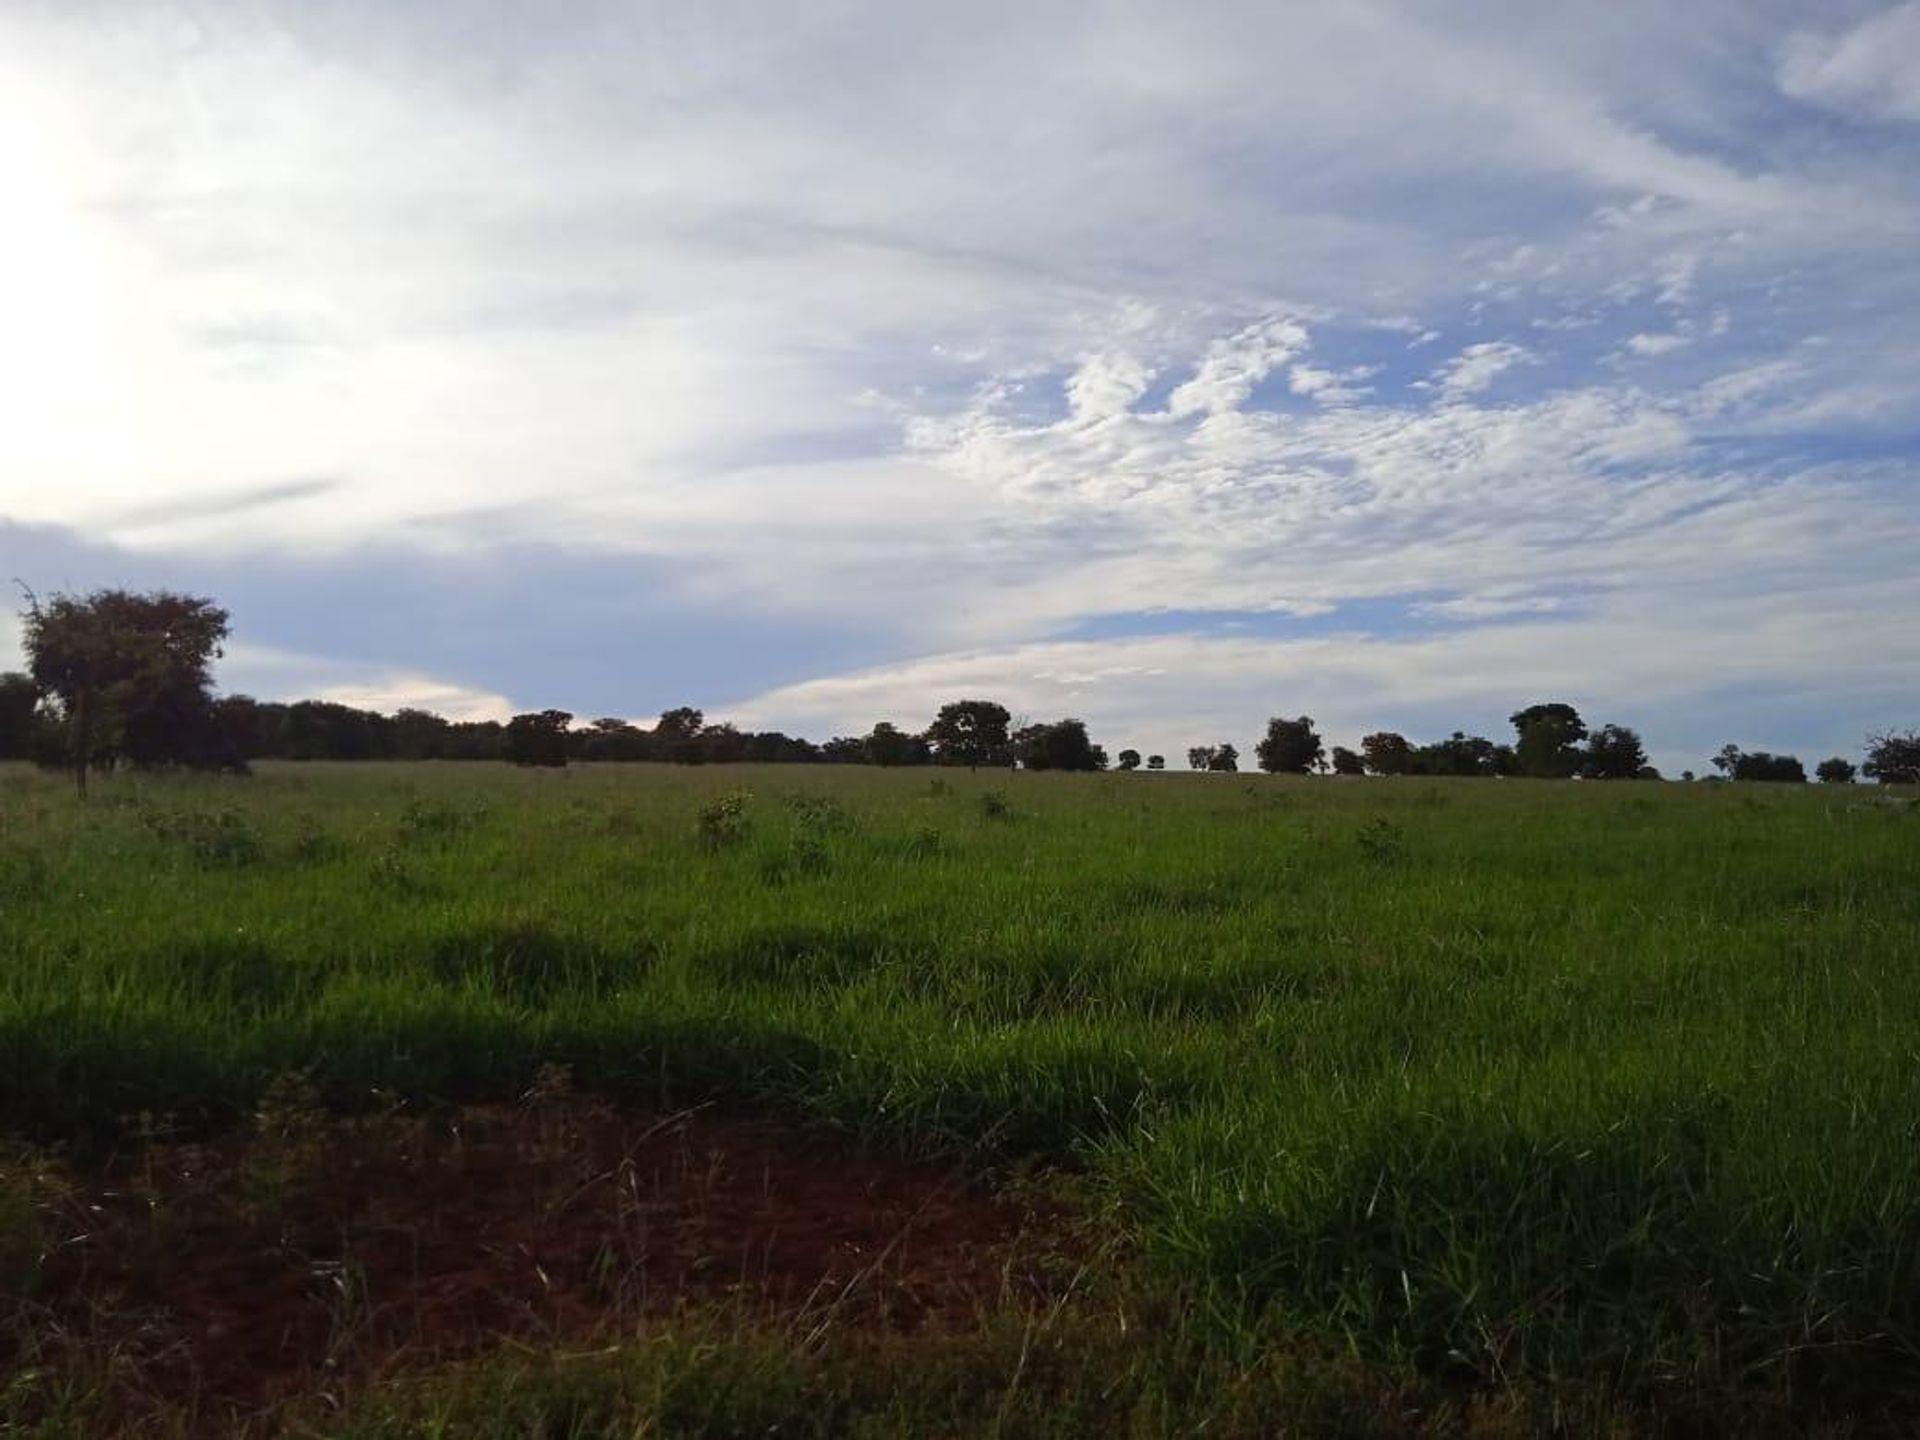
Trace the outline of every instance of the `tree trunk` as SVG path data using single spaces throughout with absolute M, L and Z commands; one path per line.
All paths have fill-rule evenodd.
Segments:
M 81 800 L 86 799 L 88 771 L 91 748 L 91 714 L 88 693 L 83 690 L 76 696 L 74 708 L 69 718 L 71 755 L 78 795 Z

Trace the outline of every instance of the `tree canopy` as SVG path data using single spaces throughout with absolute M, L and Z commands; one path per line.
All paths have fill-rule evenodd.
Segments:
M 59 593 L 42 603 L 30 594 L 24 636 L 31 681 L 50 704 L 62 734 L 65 759 L 83 793 L 90 768 L 123 760 L 143 767 L 176 764 L 210 768 L 234 763 L 214 718 L 210 668 L 229 632 L 228 613 L 210 600 L 168 591 L 141 593 L 104 588 L 82 595 Z
M 943 706 L 925 735 L 938 763 L 945 765 L 1004 766 L 1012 759 L 1008 731 L 1011 715 L 1004 706 L 989 700 L 969 699 L 950 702 Z
M 1587 727 L 1574 707 L 1563 702 L 1534 703 L 1508 717 L 1516 732 L 1513 773 L 1532 778 L 1569 778 L 1581 770 L 1583 759 L 1579 744 L 1588 734 Z
M 1279 774 L 1306 774 L 1319 764 L 1324 754 L 1324 745 L 1310 717 L 1303 715 L 1293 719 L 1274 717 L 1269 720 L 1266 735 L 1255 747 L 1257 762 L 1264 772 Z

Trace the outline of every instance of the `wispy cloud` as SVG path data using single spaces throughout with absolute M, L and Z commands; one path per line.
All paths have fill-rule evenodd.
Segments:
M 1778 74 L 1781 89 L 1792 97 L 1873 119 L 1920 122 L 1920 4 L 1909 0 L 1837 32 L 1813 27 L 1793 32 L 1783 45 Z
M 644 8 L 244 4 L 209 12 L 15 5 L 0 16 L 0 310 L 0 519 L 32 577 L 159 578 L 230 591 L 251 644 L 309 658 L 308 684 L 634 711 L 662 702 L 869 694 L 843 678 L 884 674 L 888 704 L 968 678 L 1024 687 L 1036 706 L 1082 685 L 1215 722 L 1260 698 L 1222 665 L 1095 647 L 976 673 L 951 658 L 1025 656 L 1075 626 L 1127 611 L 1355 616 L 1352 649 L 1379 661 L 1327 703 L 1421 695 L 1452 704 L 1459 680 L 1519 686 L 1540 655 L 1586 656 L 1679 728 L 1731 686 L 1787 704 L 1805 685 L 1805 646 L 1707 645 L 1692 616 L 1809 616 L 1866 633 L 1913 605 L 1920 308 L 1920 137 L 1913 76 L 1920 7 L 1631 1 L 1583 10 L 1522 4 L 1152 7 L 698 7 L 668 20 Z M 1204 634 L 1193 645 L 1291 689 L 1334 652 Z M 1841 710 L 1878 696 L 1881 672 L 1843 645 L 1816 669 Z

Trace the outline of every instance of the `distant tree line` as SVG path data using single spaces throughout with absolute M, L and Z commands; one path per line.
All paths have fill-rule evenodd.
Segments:
M 209 600 L 178 594 L 102 590 L 86 595 L 26 596 L 27 673 L 0 673 L 0 759 L 29 759 L 69 769 L 83 793 L 90 770 L 121 766 L 243 770 L 255 760 L 486 760 L 552 768 L 577 762 L 798 763 L 1105 771 L 1110 759 L 1079 718 L 1017 724 L 1005 706 L 985 698 L 949 701 L 919 732 L 881 721 L 865 734 L 815 742 L 775 730 L 747 731 L 686 706 L 667 710 L 650 727 L 612 716 L 581 723 L 564 709 L 527 712 L 503 721 L 457 721 L 411 707 L 388 714 L 324 700 L 277 702 L 211 694 L 210 668 L 228 634 L 228 613 Z M 1365 735 L 1357 750 L 1325 744 L 1310 716 L 1273 717 L 1252 753 L 1260 769 L 1272 774 L 1657 779 L 1637 731 L 1615 723 L 1590 730 L 1573 705 L 1546 701 L 1513 712 L 1510 744 L 1458 732 L 1420 745 L 1391 730 Z M 1834 756 L 1814 771 L 1822 782 L 1920 783 L 1920 732 L 1888 732 L 1868 737 L 1864 765 Z M 1723 779 L 1803 782 L 1808 777 L 1799 758 L 1728 745 L 1711 759 Z M 1189 747 L 1186 758 L 1192 770 L 1231 773 L 1241 768 L 1239 747 L 1226 741 Z M 1118 770 L 1165 770 L 1164 755 L 1119 750 Z

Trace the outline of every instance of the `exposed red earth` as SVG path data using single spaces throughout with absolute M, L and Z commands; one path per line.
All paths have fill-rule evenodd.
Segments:
M 190 1398 L 224 1409 L 251 1409 L 297 1393 L 469 1355 L 506 1340 L 538 1345 L 590 1343 L 684 1306 L 721 1304 L 802 1327 L 908 1330 L 964 1321 L 989 1308 L 1043 1298 L 1059 1218 L 998 1194 L 947 1164 L 910 1162 L 857 1148 L 829 1133 L 699 1110 L 648 1115 L 563 1096 L 437 1115 L 331 1120 L 294 1111 L 250 1132 L 194 1142 L 153 1141 L 83 1168 L 39 1157 L 43 1260 L 32 1292 L 45 1341 L 38 1365 L 57 1365 L 64 1348 L 119 1356 L 132 1392 L 157 1405 Z

